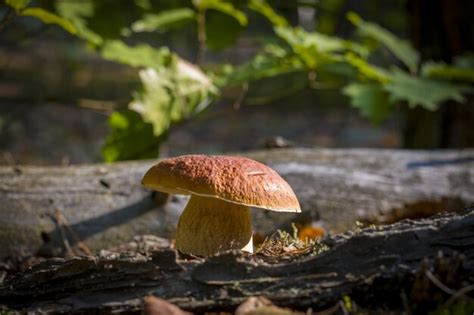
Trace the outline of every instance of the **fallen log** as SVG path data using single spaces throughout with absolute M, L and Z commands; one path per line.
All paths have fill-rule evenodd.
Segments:
M 143 296 L 154 295 L 169 301 L 188 311 L 203 312 L 232 311 L 249 296 L 265 296 L 277 305 L 305 311 L 310 307 L 314 311 L 330 308 L 343 299 L 361 308 L 403 311 L 410 313 L 425 313 L 442 304 L 449 305 L 473 295 L 474 273 L 474 212 L 472 208 L 462 215 L 445 213 L 428 219 L 406 220 L 390 225 L 368 228 L 327 237 L 320 243 L 314 244 L 309 252 L 281 257 L 270 257 L 239 252 L 227 252 L 205 259 L 182 257 L 170 248 L 146 252 L 108 253 L 104 255 L 66 259 L 59 258 L 45 261 L 7 279 L 0 286 L 0 304 L 7 308 L 25 311 L 76 312 L 96 312 L 141 311 Z
M 264 235 L 279 229 L 291 228 L 291 222 L 307 222 L 320 219 L 329 231 L 340 232 L 353 226 L 356 220 L 372 222 L 392 222 L 404 217 L 421 217 L 445 210 L 457 211 L 474 202 L 474 150 L 446 151 L 431 152 L 427 151 L 377 150 L 363 149 L 343 150 L 315 149 L 281 149 L 245 153 L 245 155 L 268 164 L 275 169 L 291 184 L 301 203 L 303 211 L 300 215 L 253 211 L 255 229 Z M 0 167 L 0 259 L 16 255 L 20 252 L 50 256 L 64 255 L 64 248 L 71 247 L 81 241 L 95 252 L 102 249 L 129 241 L 137 234 L 153 234 L 169 238 L 173 237 L 175 225 L 187 199 L 180 197 L 173 197 L 163 204 L 156 201 L 151 192 L 140 186 L 140 179 L 154 161 L 143 161 L 112 164 L 83 165 L 66 167 L 36 167 L 30 166 Z

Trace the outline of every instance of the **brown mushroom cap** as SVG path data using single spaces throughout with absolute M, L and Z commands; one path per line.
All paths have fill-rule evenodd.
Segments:
M 153 166 L 144 176 L 142 183 L 145 187 L 173 194 L 192 194 L 221 199 L 229 202 L 276 211 L 293 212 L 300 212 L 300 205 L 293 191 L 286 181 L 280 177 L 280 175 L 270 168 L 256 161 L 244 157 L 224 156 L 187 155 L 166 159 Z

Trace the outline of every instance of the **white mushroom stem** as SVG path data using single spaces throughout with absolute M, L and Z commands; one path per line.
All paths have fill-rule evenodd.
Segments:
M 215 198 L 210 198 L 192 195 L 178 222 L 176 241 L 175 247 L 183 253 L 205 256 L 211 255 L 221 251 L 232 249 L 239 249 L 253 253 L 251 219 L 249 207 L 229 202 Z

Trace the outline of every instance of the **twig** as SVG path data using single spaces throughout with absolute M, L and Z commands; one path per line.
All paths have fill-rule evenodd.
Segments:
M 311 88 L 313 88 L 317 86 L 316 80 L 317 76 L 316 72 L 314 70 L 310 70 L 307 75 L 308 81 L 308 86 Z
M 344 301 L 340 300 L 339 301 L 338 305 L 339 305 L 341 310 L 344 315 L 349 315 L 349 312 L 346 307 Z
M 238 97 L 235 101 L 233 105 L 233 108 L 237 110 L 238 109 L 240 108 L 247 94 L 249 86 L 250 85 L 246 82 L 247 83 L 242 84 L 242 87 Z
M 69 243 L 65 234 L 63 237 L 63 232 L 62 228 L 64 228 L 74 239 L 75 243 L 80 250 L 86 255 L 91 256 L 92 252 L 88 247 L 79 237 L 71 227 L 69 223 L 64 215 L 61 210 L 57 208 L 55 211 L 55 215 L 59 225 L 60 225 L 62 233 L 63 239 L 65 238 L 67 242 L 68 245 Z M 74 251 L 69 247 L 70 251 L 74 254 Z
M 451 295 L 455 295 L 456 293 L 457 292 L 450 288 L 445 285 L 440 281 L 428 270 L 426 270 L 425 274 L 437 287 L 446 293 Z
M 84 108 L 94 110 L 98 112 L 106 114 L 110 114 L 118 107 L 116 102 L 112 101 L 97 100 L 91 99 L 80 99 L 78 103 L 78 106 Z
M 448 299 L 445 303 L 445 307 L 447 307 L 451 305 L 456 299 L 462 296 L 465 296 L 468 292 L 473 291 L 474 291 L 474 284 L 466 286 L 459 290 Z
M 64 215 L 63 215 L 61 210 L 57 208 L 55 210 L 54 217 L 58 225 L 61 236 L 63 243 L 64 246 L 68 256 L 73 257 L 71 256 L 75 256 L 75 254 L 70 244 L 64 229 L 63 218 L 64 220 Z

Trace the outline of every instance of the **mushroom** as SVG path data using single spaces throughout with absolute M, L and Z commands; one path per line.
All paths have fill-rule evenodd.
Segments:
M 149 169 L 143 178 L 142 183 L 145 187 L 171 194 L 191 195 L 190 199 L 183 212 L 178 222 L 175 247 L 181 252 L 194 255 L 207 256 L 230 249 L 240 249 L 253 253 L 250 207 L 261 208 L 279 212 L 301 212 L 299 203 L 293 191 L 286 181 L 270 168 L 249 158 L 229 156 L 186 155 L 163 160 Z

